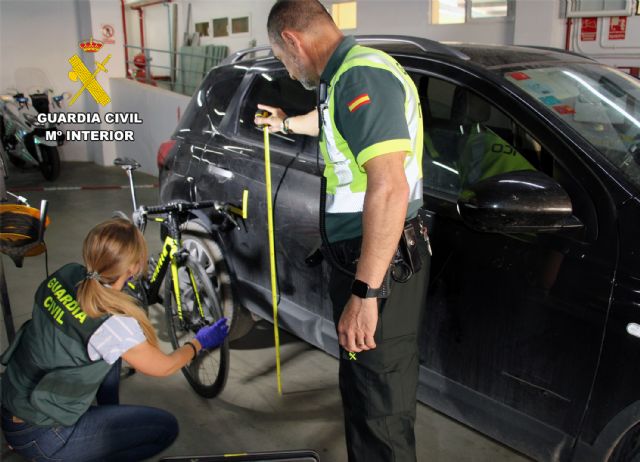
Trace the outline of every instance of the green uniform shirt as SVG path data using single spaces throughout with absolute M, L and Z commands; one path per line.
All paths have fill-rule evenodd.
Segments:
M 346 37 L 333 53 L 320 79 L 329 83 L 327 101 L 321 108 L 323 122 L 322 126 L 321 147 L 325 162 L 325 174 L 327 181 L 326 231 L 330 242 L 362 236 L 362 210 L 366 188 L 366 174 L 363 167 L 366 162 L 378 156 L 399 151 L 406 151 L 405 171 L 411 191 L 407 218 L 414 216 L 422 204 L 422 144 L 423 135 L 422 118 L 417 91 L 411 79 L 394 59 L 382 52 L 357 45 L 354 37 Z
M 87 345 L 90 338 L 108 317 L 89 318 L 77 303 L 77 286 L 87 276 L 86 268 L 78 264 L 68 264 L 58 270 L 40 285 L 36 293 L 32 317 L 19 331 L 9 348 L 0 358 L 0 363 L 7 366 L 2 378 L 1 388 L 2 404 L 7 410 L 31 424 L 39 426 L 72 425 L 87 411 L 111 365 L 102 360 L 92 361 L 87 351 Z

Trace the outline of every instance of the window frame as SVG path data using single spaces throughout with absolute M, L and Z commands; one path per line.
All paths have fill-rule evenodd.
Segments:
M 515 18 L 515 0 L 506 0 L 507 8 L 507 12 L 505 16 L 498 17 L 480 18 L 473 18 L 472 15 L 473 0 L 465 0 L 465 23 L 481 23 L 496 22 L 513 21 Z
M 336 24 L 341 31 L 353 31 L 357 30 L 358 24 L 358 13 L 357 15 L 358 8 L 358 4 L 357 0 L 341 0 L 339 1 L 335 1 L 331 3 L 331 10 L 330 14 Z M 353 3 L 355 7 L 355 28 L 342 28 L 333 16 L 333 11 L 334 7 L 343 4 L 348 3 Z
M 581 10 L 577 1 L 575 0 L 564 0 L 564 7 L 566 10 L 566 17 L 569 18 L 598 17 L 632 16 L 634 13 L 634 0 L 624 0 L 626 5 L 622 10 L 605 9 L 607 8 L 605 4 L 603 4 L 603 8 L 598 10 Z M 640 2 L 638 2 L 637 7 L 638 14 L 640 14 Z
M 457 75 L 457 69 L 449 64 L 441 61 L 431 64 L 443 65 L 446 69 L 437 70 L 433 69 L 427 70 L 423 67 L 418 67 L 402 59 L 398 60 L 409 75 L 415 73 L 442 80 L 474 92 L 486 100 L 510 119 L 521 129 L 527 131 L 558 164 L 568 176 L 572 182 L 584 190 L 580 199 L 590 211 L 584 211 L 579 217 L 585 225 L 585 230 L 577 232 L 573 238 L 586 242 L 593 242 L 598 239 L 599 229 L 597 218 L 600 207 L 598 199 L 584 186 L 595 180 L 599 182 L 599 178 L 590 167 L 586 166 L 578 153 L 583 150 L 584 146 L 581 140 L 573 138 L 569 139 L 561 133 L 557 133 L 556 129 L 550 126 L 541 117 L 535 117 L 535 123 L 529 123 L 535 115 L 527 111 L 517 114 L 513 104 L 505 105 L 507 98 L 512 100 L 514 95 L 508 95 L 504 87 L 496 88 L 496 82 L 481 74 L 475 73 Z M 461 220 L 456 207 L 458 196 L 443 191 L 432 189 L 427 184 L 424 188 L 425 207 L 441 215 L 457 220 Z M 595 220 L 588 217 L 592 210 L 595 214 Z M 580 180 L 580 175 L 589 177 L 588 181 Z M 526 102 L 522 101 L 522 109 L 526 108 Z M 607 192 L 610 196 L 613 192 L 607 187 Z M 487 95 L 494 95 L 490 100 Z
M 515 0 L 505 0 L 507 4 L 507 13 L 505 16 L 484 18 L 472 18 L 472 12 L 473 0 L 465 0 L 465 15 L 464 22 L 460 23 L 447 23 L 449 24 L 435 23 L 433 20 L 433 9 L 434 3 L 430 4 L 432 6 L 429 10 L 429 21 L 430 25 L 445 27 L 446 26 L 461 26 L 465 24 L 483 24 L 492 23 L 509 22 L 515 20 Z
M 454 94 L 455 95 L 456 88 L 461 88 L 474 94 L 492 107 L 492 110 L 498 111 L 509 123 L 512 128 L 514 125 L 528 134 L 547 151 L 547 155 L 556 156 L 526 127 L 518 121 L 516 117 L 505 110 L 484 95 L 478 92 L 472 87 L 440 74 L 432 73 L 408 67 L 404 67 L 412 78 L 415 76 L 425 76 L 430 79 L 435 79 L 453 86 Z M 443 200 L 447 202 L 456 203 L 459 198 L 459 192 L 450 191 L 440 188 L 435 188 L 426 183 L 424 188 L 428 195 Z M 514 149 L 516 149 L 509 141 L 505 140 L 498 131 L 493 131 L 497 136 L 501 138 Z M 449 109 L 451 119 L 454 108 L 452 105 Z M 536 170 L 549 176 L 549 173 L 537 168 Z M 423 163 L 425 158 L 428 154 L 423 151 Z M 524 154 L 523 159 L 528 160 Z M 428 94 L 424 96 L 428 98 Z M 429 122 L 425 121 L 425 124 Z
M 277 73 L 282 72 L 288 78 L 288 73 L 279 61 L 274 61 L 270 63 L 261 63 L 262 70 L 248 70 L 242 83 L 243 88 L 239 95 L 237 100 L 231 102 L 236 105 L 236 113 L 234 113 L 232 121 L 231 133 L 243 143 L 251 146 L 263 148 L 263 141 L 247 136 L 244 132 L 240 120 L 242 113 L 256 83 L 261 78 L 260 74 L 267 68 L 269 72 Z M 290 146 L 284 146 L 274 140 L 281 136 L 285 137 L 288 135 L 274 134 L 270 134 L 270 147 L 275 151 L 280 153 L 289 155 L 304 154 L 308 136 L 302 135 L 295 135 L 295 143 Z

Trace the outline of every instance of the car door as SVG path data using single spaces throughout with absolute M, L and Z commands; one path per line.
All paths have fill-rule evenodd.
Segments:
M 271 287 L 270 278 L 263 131 L 252 122 L 259 103 L 282 108 L 288 115 L 298 115 L 314 109 L 316 93 L 307 91 L 297 82 L 293 81 L 282 67 L 263 64 L 249 75 L 251 79 L 238 104 L 236 135 L 223 149 L 234 177 L 227 185 L 227 194 L 240 198 L 244 189 L 249 190 L 249 218 L 242 223 L 241 228 L 229 235 L 236 273 L 242 286 L 239 291 L 253 309 L 268 317 L 271 312 Z M 283 323 L 295 331 L 299 329 L 314 332 L 309 322 L 320 323 L 323 306 L 321 294 L 321 268 L 305 265 L 305 256 L 318 245 L 317 200 L 320 184 L 315 154 L 304 149 L 310 142 L 303 135 L 270 134 L 270 148 L 276 255 L 278 276 L 279 304 Z M 317 335 L 306 339 L 318 345 Z
M 579 151 L 517 101 L 492 84 L 443 65 L 433 65 L 433 74 L 411 73 L 419 88 L 425 119 L 425 147 L 424 164 L 425 206 L 434 217 L 431 233 L 433 252 L 430 286 L 421 342 L 421 397 L 444 412 L 530 454 L 549 459 L 567 454 L 581 421 L 597 366 L 612 280 L 617 236 L 611 199 L 596 174 L 579 159 Z M 537 169 L 556 179 L 571 196 L 575 215 L 585 224 L 583 230 L 548 233 L 505 234 L 477 232 L 464 224 L 457 211 L 456 202 L 467 186 L 502 172 Z
M 237 198 L 228 195 L 226 185 L 233 177 L 226 154 L 222 147 L 228 144 L 228 135 L 223 127 L 226 114 L 232 99 L 245 74 L 242 69 L 220 68 L 211 72 L 196 91 L 185 112 L 174 134 L 177 144 L 177 150 L 166 169 L 168 177 L 164 179 L 161 200 L 166 201 L 179 198 L 187 200 L 214 198 L 224 202 L 233 201 Z

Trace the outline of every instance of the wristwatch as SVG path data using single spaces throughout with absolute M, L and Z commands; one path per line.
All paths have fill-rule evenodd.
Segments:
M 282 121 L 281 126 L 281 131 L 285 134 L 291 134 L 292 132 L 290 128 L 289 127 L 289 117 L 285 117 Z
M 373 298 L 378 297 L 381 291 L 381 288 L 372 288 L 366 283 L 358 279 L 354 279 L 351 288 L 351 293 L 356 296 L 362 298 Z

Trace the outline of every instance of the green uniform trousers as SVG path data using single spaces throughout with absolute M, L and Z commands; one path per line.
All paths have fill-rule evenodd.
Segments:
M 375 349 L 354 354 L 340 348 L 339 380 L 343 406 L 348 457 L 350 462 L 408 462 L 416 460 L 414 427 L 416 412 L 416 397 L 419 361 L 417 337 L 422 315 L 424 311 L 428 284 L 430 259 L 425 242 L 418 238 L 423 268 L 406 283 L 393 283 L 390 298 L 379 301 L 380 315 L 374 338 L 377 345 Z M 351 278 L 332 267 L 329 289 L 333 307 L 333 316 L 336 328 L 343 310 L 351 294 Z M 360 238 L 331 244 L 339 262 L 351 271 L 355 271 L 355 262 L 359 256 L 361 242 Z

